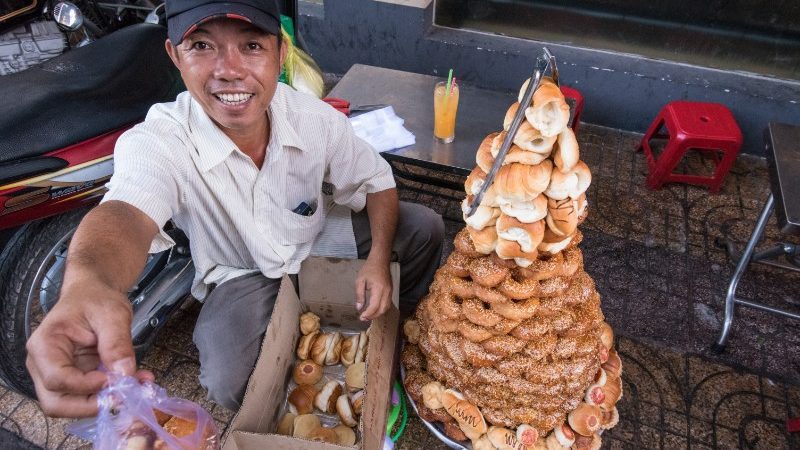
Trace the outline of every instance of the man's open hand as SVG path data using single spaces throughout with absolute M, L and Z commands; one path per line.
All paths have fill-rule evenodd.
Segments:
M 392 281 L 388 263 L 374 261 L 368 258 L 358 274 L 356 281 L 356 308 L 361 311 L 360 320 L 372 320 L 378 317 L 387 311 L 391 304 L 392 286 Z

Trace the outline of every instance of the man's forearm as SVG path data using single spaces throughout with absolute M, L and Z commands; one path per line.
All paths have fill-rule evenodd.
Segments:
M 392 245 L 394 240 L 398 220 L 399 202 L 396 188 L 393 188 L 374 193 L 367 194 L 366 205 L 370 226 L 372 243 L 368 258 L 377 262 L 384 262 L 388 265 L 391 260 Z
M 116 201 L 110 201 L 95 208 L 84 218 L 74 235 L 68 251 L 67 263 L 62 294 L 72 291 L 79 292 L 85 283 L 100 283 L 121 293 L 127 292 L 137 279 L 145 263 L 149 246 L 158 229 L 156 224 L 142 212 L 130 205 Z

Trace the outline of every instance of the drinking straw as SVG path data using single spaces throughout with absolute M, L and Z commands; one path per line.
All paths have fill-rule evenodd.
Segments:
M 447 98 L 450 94 L 452 81 L 453 81 L 453 69 L 451 68 L 450 67 L 449 71 L 447 83 L 446 88 L 446 96 Z

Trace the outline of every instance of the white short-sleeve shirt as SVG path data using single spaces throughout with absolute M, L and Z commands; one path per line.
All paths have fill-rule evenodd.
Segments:
M 175 102 L 153 105 L 144 121 L 122 135 L 117 142 L 114 154 L 114 172 L 103 201 L 118 200 L 131 204 L 145 213 L 161 228 L 170 219 L 188 235 L 196 271 L 192 294 L 200 300 L 207 295 L 209 284 L 218 284 L 245 273 L 258 271 L 271 278 L 298 272 L 300 264 L 311 252 L 330 256 L 355 257 L 355 247 L 349 210 L 360 211 L 366 204 L 366 194 L 393 188 L 395 184 L 389 165 L 364 141 L 355 136 L 347 118 L 324 102 L 279 83 L 269 109 L 271 128 L 266 160 L 260 170 L 212 121 L 188 92 L 180 93 Z M 150 252 L 161 251 L 174 244 L 163 231 L 152 243 Z M 304 216 L 291 211 L 303 201 L 315 207 L 313 215 Z M 323 181 L 333 186 L 332 197 L 321 194 Z

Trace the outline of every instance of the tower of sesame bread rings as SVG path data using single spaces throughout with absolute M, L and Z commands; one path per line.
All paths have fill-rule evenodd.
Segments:
M 568 125 L 569 108 L 558 86 L 545 77 L 526 108 L 524 120 L 498 173 L 476 213 L 465 219 L 467 226 L 456 235 L 454 251 L 436 275 L 429 292 L 403 327 L 406 340 L 402 356 L 406 388 L 424 420 L 442 423 L 445 433 L 454 440 L 471 441 L 473 450 L 512 449 L 600 449 L 600 434 L 618 423 L 617 403 L 622 396 L 621 361 L 613 347 L 613 330 L 604 320 L 594 282 L 583 268 L 583 257 L 578 245 L 583 239 L 578 227 L 589 213 L 585 193 L 592 179 L 588 166 L 580 160 L 577 140 Z M 466 180 L 464 210 L 482 185 L 504 140 L 506 130 L 487 135 L 476 154 L 477 166 Z M 513 103 L 505 116 L 504 127 L 507 131 L 520 103 Z M 520 102 L 528 83 L 520 90 Z

